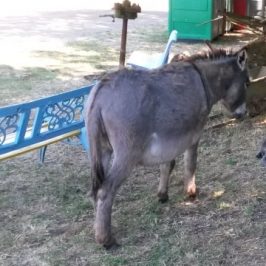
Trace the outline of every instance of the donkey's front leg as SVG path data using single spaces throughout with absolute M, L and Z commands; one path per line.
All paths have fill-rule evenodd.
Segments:
M 193 198 L 196 197 L 196 193 L 195 174 L 197 162 L 197 152 L 198 142 L 197 142 L 187 149 L 184 154 L 184 163 L 185 169 L 184 184 L 184 188 L 185 192 L 188 196 Z
M 167 201 L 168 201 L 168 192 L 169 178 L 171 173 L 174 168 L 175 164 L 175 160 L 172 160 L 172 161 L 165 164 L 161 164 L 160 167 L 160 179 L 157 196 L 158 194 L 159 200 L 159 201 L 163 203 Z

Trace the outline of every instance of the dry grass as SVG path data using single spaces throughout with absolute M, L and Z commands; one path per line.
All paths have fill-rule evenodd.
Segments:
M 90 188 L 89 167 L 87 156 L 79 146 L 71 146 L 63 143 L 53 144 L 48 147 L 45 164 L 38 164 L 38 157 L 36 151 L 0 163 L 0 265 L 7 266 L 13 265 L 94 266 L 142 265 L 146 266 L 163 265 L 251 265 L 265 265 L 265 244 L 266 198 L 265 169 L 261 168 L 255 157 L 256 152 L 265 133 L 265 114 L 255 118 L 249 118 L 239 123 L 233 122 L 221 128 L 211 128 L 218 120 L 209 121 L 200 143 L 197 174 L 197 182 L 200 193 L 196 202 L 189 202 L 184 199 L 181 180 L 183 173 L 182 157 L 173 174 L 170 190 L 170 201 L 165 204 L 158 203 L 156 193 L 158 182 L 158 168 L 139 168 L 134 170 L 117 195 L 113 210 L 113 218 L 114 232 L 122 245 L 119 249 L 107 251 L 95 244 L 93 227 L 94 211 L 87 194 Z M 41 61 L 45 59 L 54 59 L 53 64 L 44 67 L 20 68 L 13 66 L 1 66 L 0 71 L 1 104 L 18 102 L 69 89 L 89 82 L 81 77 L 85 74 L 96 74 L 80 67 L 86 64 L 100 72 L 107 69 L 105 63 L 116 59 L 118 48 L 112 49 L 101 40 L 96 50 L 92 34 L 91 39 L 67 42 L 63 50 L 37 50 L 32 53 Z M 152 45 L 152 49 L 159 50 L 166 41 L 165 31 L 155 34 L 155 26 L 160 28 L 161 22 L 153 19 L 151 28 L 143 27 L 131 31 L 130 40 L 134 40 L 129 49 L 135 45 L 147 49 Z M 195 49 L 199 44 L 192 45 L 178 44 L 176 49 Z M 97 69 L 98 53 L 102 55 L 101 68 Z M 221 114 L 221 107 L 216 107 L 213 114 Z M 114 44 L 113 38 L 110 42 Z
M 116 198 L 113 214 L 114 231 L 122 245 L 119 249 L 109 252 L 102 249 L 94 243 L 93 226 L 93 208 L 86 195 L 90 187 L 89 168 L 86 154 L 78 147 L 56 144 L 49 147 L 45 164 L 39 166 L 35 152 L 1 163 L 0 168 L 1 191 L 0 202 L 1 209 L 0 218 L 1 257 L 4 265 L 210 265 L 264 265 L 265 259 L 265 177 L 265 169 L 261 168 L 254 157 L 265 127 L 259 123 L 266 117 L 251 119 L 219 129 L 205 131 L 199 149 L 199 162 L 197 174 L 197 181 L 200 192 L 198 200 L 193 203 L 184 200 L 180 180 L 183 172 L 182 159 L 173 175 L 170 191 L 170 201 L 165 204 L 158 204 L 156 196 L 156 190 L 158 183 L 158 168 L 137 168 L 122 187 Z

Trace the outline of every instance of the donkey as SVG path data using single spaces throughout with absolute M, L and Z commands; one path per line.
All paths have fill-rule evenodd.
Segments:
M 185 172 L 184 177 L 184 189 L 188 196 L 194 197 L 196 193 L 195 175 L 198 143 L 208 116 L 213 105 L 220 100 L 231 113 L 238 118 L 242 117 L 246 111 L 245 98 L 246 88 L 249 78 L 247 67 L 247 55 L 245 49 L 237 52 L 218 50 L 213 53 L 198 55 L 182 62 L 174 62 L 152 71 L 122 69 L 107 75 L 95 86 L 91 92 L 86 105 L 85 123 L 89 138 L 92 176 L 92 194 L 95 204 L 96 211 L 95 224 L 95 234 L 96 242 L 108 248 L 117 243 L 111 232 L 111 218 L 112 206 L 116 192 L 122 183 L 136 165 L 160 165 L 160 180 L 158 190 L 159 201 L 164 202 L 168 200 L 168 189 L 169 177 L 174 167 L 176 156 L 184 153 Z

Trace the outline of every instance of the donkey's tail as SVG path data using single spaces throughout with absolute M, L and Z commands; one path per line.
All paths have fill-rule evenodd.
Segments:
M 86 106 L 85 113 L 85 123 L 87 131 L 87 136 L 89 140 L 90 150 L 91 169 L 92 183 L 91 195 L 95 201 L 96 200 L 98 191 L 104 181 L 105 177 L 104 168 L 102 162 L 102 144 L 103 140 L 106 135 L 100 108 L 96 102 L 96 97 L 99 90 L 99 84 L 97 84 L 90 93 Z
M 92 186 L 91 195 L 95 201 L 96 200 L 98 191 L 104 181 L 105 177 L 104 168 L 102 162 L 102 146 L 101 142 L 103 137 L 104 137 L 104 131 L 102 117 L 100 111 L 101 110 L 92 110 L 95 111 L 90 119 L 89 128 L 90 149 L 91 165 Z

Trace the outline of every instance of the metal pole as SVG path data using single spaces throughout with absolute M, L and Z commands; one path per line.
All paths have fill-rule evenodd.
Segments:
M 125 64 L 126 47 L 127 36 L 127 32 L 128 18 L 123 18 L 122 34 L 121 39 L 120 57 L 119 62 L 119 68 L 123 68 Z
M 266 17 L 265 13 L 266 15 L 266 1 L 264 0 L 262 0 L 262 19 L 264 20 L 263 27 L 263 34 L 266 35 L 266 26 L 265 21 Z

